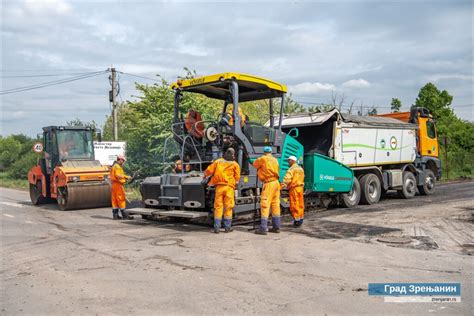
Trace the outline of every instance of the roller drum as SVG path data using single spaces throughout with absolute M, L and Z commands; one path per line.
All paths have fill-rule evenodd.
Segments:
M 111 187 L 110 183 L 98 182 L 92 183 L 70 183 L 67 185 L 67 189 L 63 195 L 66 198 L 60 203 L 61 196 L 58 200 L 59 207 L 63 210 L 104 207 L 111 206 Z

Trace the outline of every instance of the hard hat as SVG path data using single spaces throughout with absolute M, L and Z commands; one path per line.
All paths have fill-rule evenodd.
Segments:
M 265 152 L 263 153 L 272 153 L 272 148 L 269 146 L 265 146 L 263 151 Z
M 289 156 L 287 159 L 287 160 L 291 160 L 295 162 L 297 162 L 297 158 L 296 157 L 292 155 L 293 156 Z
M 126 161 L 126 159 L 125 155 L 121 154 L 117 155 L 117 160 L 121 160 Z

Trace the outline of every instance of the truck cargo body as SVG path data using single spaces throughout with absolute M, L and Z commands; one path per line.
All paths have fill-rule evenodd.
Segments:
M 415 134 L 416 126 L 397 127 L 367 126 L 354 123 L 348 123 L 342 122 L 336 124 L 333 143 L 334 160 L 335 159 L 351 167 L 356 167 L 395 164 L 413 163 L 416 157 L 416 139 Z
M 397 190 L 401 197 L 410 198 L 416 194 L 417 190 L 424 194 L 430 194 L 434 192 L 434 182 L 440 175 L 440 166 L 439 159 L 434 156 L 430 157 L 422 156 L 418 147 L 420 142 L 419 126 L 410 122 L 399 120 L 391 117 L 359 116 L 341 113 L 335 109 L 328 112 L 295 114 L 283 118 L 283 131 L 288 132 L 295 129 L 296 139 L 302 143 L 305 149 L 305 153 L 316 153 L 330 157 L 352 168 L 356 179 L 353 188 L 360 197 L 355 197 L 353 203 L 361 201 L 366 204 L 376 203 L 387 190 Z

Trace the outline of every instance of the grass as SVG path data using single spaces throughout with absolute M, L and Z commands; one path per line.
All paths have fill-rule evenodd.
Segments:
M 25 190 L 29 188 L 29 185 L 28 180 L 14 179 L 10 178 L 8 174 L 4 172 L 0 172 L 0 187 L 10 188 L 21 189 Z

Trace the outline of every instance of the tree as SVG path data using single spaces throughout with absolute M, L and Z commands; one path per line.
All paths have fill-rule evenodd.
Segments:
M 70 121 L 67 121 L 66 124 L 68 126 L 81 126 L 90 127 L 94 129 L 96 129 L 97 123 L 93 120 L 89 122 L 85 122 L 78 118 L 76 118 Z
M 450 117 L 454 114 L 450 106 L 452 102 L 453 98 L 446 90 L 440 91 L 433 83 L 429 83 L 420 89 L 419 93 L 414 105 L 418 107 L 424 107 L 428 108 L 435 119 L 443 117 Z
M 4 171 L 10 167 L 15 161 L 17 161 L 19 157 L 22 150 L 22 146 L 21 142 L 17 140 L 12 136 L 4 138 L 0 136 L 0 171 Z
M 375 106 L 373 107 L 367 111 L 367 115 L 370 116 L 377 115 L 378 111 L 377 113 L 377 109 Z
M 401 101 L 397 98 L 392 98 L 391 105 L 391 113 L 400 112 L 402 105 Z

